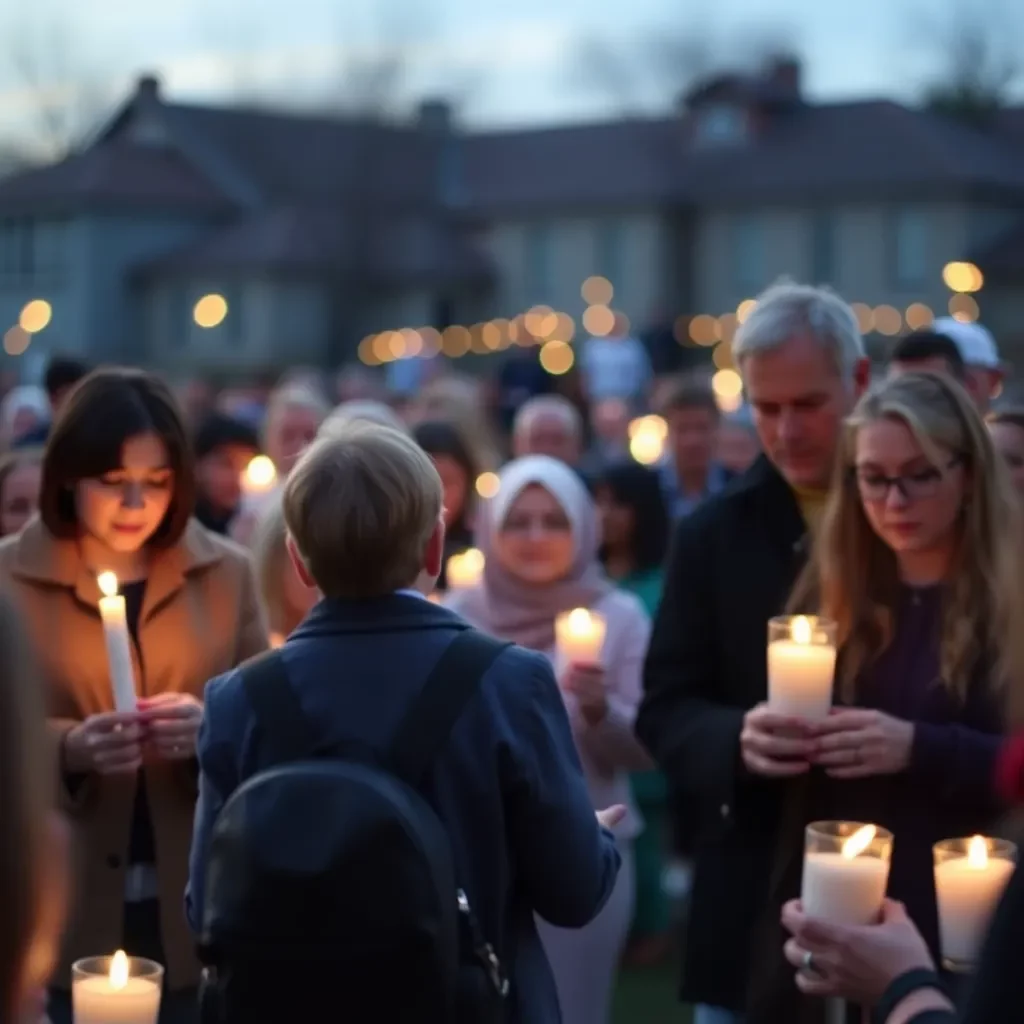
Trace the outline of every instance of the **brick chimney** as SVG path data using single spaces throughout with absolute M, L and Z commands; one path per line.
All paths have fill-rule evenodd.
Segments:
M 160 93 L 160 80 L 155 74 L 149 73 L 145 73 L 138 78 L 136 86 L 136 96 L 137 100 L 149 103 L 160 102 L 161 98 Z
M 427 132 L 439 134 L 447 134 L 452 130 L 453 114 L 451 104 L 442 99 L 427 99 L 419 104 L 417 115 L 417 122 L 420 128 Z

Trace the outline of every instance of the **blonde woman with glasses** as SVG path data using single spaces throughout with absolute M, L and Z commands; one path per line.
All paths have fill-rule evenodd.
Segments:
M 896 834 L 888 893 L 902 902 L 936 956 L 938 933 L 931 846 L 941 839 L 990 831 L 1000 812 L 994 769 L 1008 721 L 1019 718 L 1024 674 L 1024 582 L 1016 501 L 1005 466 L 968 394 L 954 381 L 933 373 L 910 373 L 884 382 L 860 401 L 848 423 L 814 558 L 794 597 L 794 610 L 817 610 L 838 623 L 839 647 L 835 709 L 826 722 L 792 743 L 791 754 L 808 765 L 804 822 L 821 818 L 873 822 Z M 797 985 L 807 993 L 828 991 L 828 963 L 813 964 L 815 971 L 801 973 Z M 801 843 L 799 828 L 786 839 Z M 800 885 L 794 876 L 790 896 Z

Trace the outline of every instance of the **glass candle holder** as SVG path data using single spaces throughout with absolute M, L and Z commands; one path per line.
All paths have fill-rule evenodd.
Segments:
M 823 821 L 810 824 L 806 829 L 801 898 L 804 912 L 809 916 L 837 924 L 855 926 L 873 924 L 879 919 L 887 885 L 893 840 L 892 833 L 875 825 L 859 822 Z
M 481 581 L 483 577 L 485 558 L 482 552 L 474 548 L 470 548 L 463 552 L 452 555 L 448 560 L 446 567 L 447 586 L 450 591 L 476 587 Z
M 556 646 L 556 656 L 560 666 L 573 664 L 588 665 L 600 665 L 601 657 L 606 633 L 607 623 L 604 615 L 583 608 L 557 614 L 555 622 Z
M 979 836 L 944 840 L 933 846 L 935 880 L 942 960 L 946 969 L 956 973 L 970 973 L 976 964 L 993 912 L 1014 869 L 1017 857 L 1017 847 L 1011 841 Z
M 81 959 L 72 965 L 72 991 L 73 1017 L 75 1024 L 157 1024 L 160 1008 L 164 969 L 160 963 L 143 958 L 129 957 L 120 951 L 112 956 L 104 956 Z
M 781 616 L 769 620 L 767 653 L 768 669 L 768 705 L 780 714 L 808 720 L 821 720 L 828 716 L 832 703 L 837 644 L 837 625 L 834 621 L 812 616 Z

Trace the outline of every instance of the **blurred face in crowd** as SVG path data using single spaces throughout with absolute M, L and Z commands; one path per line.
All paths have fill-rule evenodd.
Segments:
M 445 525 L 449 526 L 458 520 L 466 504 L 470 482 L 462 465 L 450 455 L 436 454 L 431 456 L 442 482 Z
M 313 409 L 296 405 L 283 407 L 276 411 L 267 426 L 266 435 L 266 445 L 267 453 L 277 468 L 279 475 L 283 478 L 289 473 L 306 447 L 315 439 L 320 423 L 317 413 Z
M 984 416 L 989 412 L 992 402 L 999 394 L 1002 386 L 1003 374 L 1000 370 L 976 366 L 967 366 L 965 386 L 979 411 Z
M 757 458 L 760 453 L 760 446 L 756 434 L 753 429 L 742 424 L 725 422 L 719 427 L 717 457 L 718 461 L 730 471 L 737 474 L 743 473 Z
M 37 512 L 41 481 L 41 465 L 32 459 L 16 464 L 7 474 L 0 488 L 0 536 L 8 536 L 19 532 L 31 516 Z
M 937 551 L 953 547 L 956 535 L 956 526 L 964 506 L 966 479 L 964 466 L 955 452 L 938 445 L 938 462 L 932 461 L 911 429 L 902 420 L 888 417 L 864 424 L 856 433 L 855 462 L 859 495 L 868 522 L 881 540 L 897 554 Z
M 196 468 L 198 486 L 201 494 L 214 508 L 224 511 L 230 511 L 238 507 L 241 500 L 241 479 L 248 464 L 258 452 L 254 449 L 241 445 L 221 445 L 197 461 Z
M 753 410 L 756 429 L 764 451 L 792 487 L 826 489 L 829 485 L 842 422 L 866 383 L 866 363 L 853 382 L 845 381 L 836 364 L 834 354 L 813 337 L 800 335 L 775 348 L 751 353 L 743 358 L 741 367 L 748 399 Z
M 122 553 L 131 553 L 140 550 L 158 529 L 168 510 L 173 496 L 174 480 L 167 447 L 159 436 L 153 433 L 144 433 L 131 438 L 122 447 L 121 466 L 99 477 L 79 481 L 76 487 L 76 503 L 78 518 L 83 530 L 111 550 Z
M 603 542 L 608 548 L 616 551 L 630 548 L 635 527 L 635 515 L 632 507 L 617 501 L 611 489 L 605 486 L 599 486 L 595 492 L 595 501 L 599 516 Z
M 576 465 L 582 456 L 580 440 L 572 425 L 566 417 L 550 411 L 539 411 L 528 416 L 525 421 L 518 425 L 513 440 L 514 454 L 516 458 L 528 455 L 547 455 L 572 466 Z
M 556 582 L 567 575 L 573 563 L 574 543 L 570 522 L 565 511 L 551 493 L 539 485 L 528 485 L 514 500 L 496 539 L 496 555 L 502 567 L 511 574 L 527 583 L 542 585 Z
M 666 414 L 670 449 L 679 476 L 702 476 L 706 474 L 714 455 L 717 439 L 718 417 L 712 410 L 695 406 L 670 409 Z
M 1024 495 L 1024 429 L 1016 423 L 1008 421 L 997 421 L 989 425 L 993 443 L 1008 467 L 1014 486 L 1019 493 Z
M 618 399 L 608 399 L 598 402 L 593 406 L 591 414 L 591 424 L 595 436 L 606 445 L 626 449 L 629 441 L 629 410 L 625 402 Z
M 912 372 L 931 372 L 943 374 L 954 379 L 959 379 L 957 372 L 948 359 L 940 355 L 935 355 L 911 360 L 894 360 L 889 364 L 887 375 L 893 377 Z

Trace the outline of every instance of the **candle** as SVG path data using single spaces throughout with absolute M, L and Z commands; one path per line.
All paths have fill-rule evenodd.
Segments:
M 137 706 L 135 678 L 131 649 L 131 640 L 127 624 L 125 599 L 117 593 L 118 583 L 116 575 L 110 571 L 98 575 L 98 584 L 103 596 L 99 601 L 99 608 L 104 630 L 115 709 L 120 712 L 134 712 Z
M 979 835 L 969 839 L 944 840 L 934 846 L 934 870 L 942 956 L 945 966 L 952 971 L 968 971 L 977 960 L 992 914 L 1014 869 L 1017 848 L 1010 842 L 991 839 Z
M 274 463 L 267 455 L 257 455 L 250 460 L 241 476 L 241 487 L 244 497 L 249 498 L 256 497 L 270 493 L 277 484 L 277 472 Z
M 773 618 L 769 623 L 768 664 L 768 705 L 781 714 L 811 720 L 820 720 L 828 716 L 831 706 L 836 654 L 836 626 L 832 622 L 814 617 L 801 616 Z
M 578 608 L 571 611 L 559 614 L 556 618 L 555 627 L 557 657 L 564 664 L 599 665 L 606 632 L 606 621 L 603 616 L 583 608 Z
M 808 826 L 806 833 L 801 898 L 806 915 L 838 924 L 854 926 L 876 923 L 879 918 L 887 884 L 892 843 L 892 834 L 872 824 L 840 822 L 819 822 Z
M 448 560 L 446 570 L 447 586 L 449 590 L 467 589 L 478 585 L 482 579 L 485 562 L 484 555 L 478 549 L 470 548 L 463 552 L 451 556 Z
M 77 961 L 72 967 L 72 990 L 73 1016 L 75 1024 L 156 1024 L 160 1008 L 163 968 L 160 964 L 144 959 L 127 957 L 123 951 L 119 951 L 112 957 L 96 957 Z

